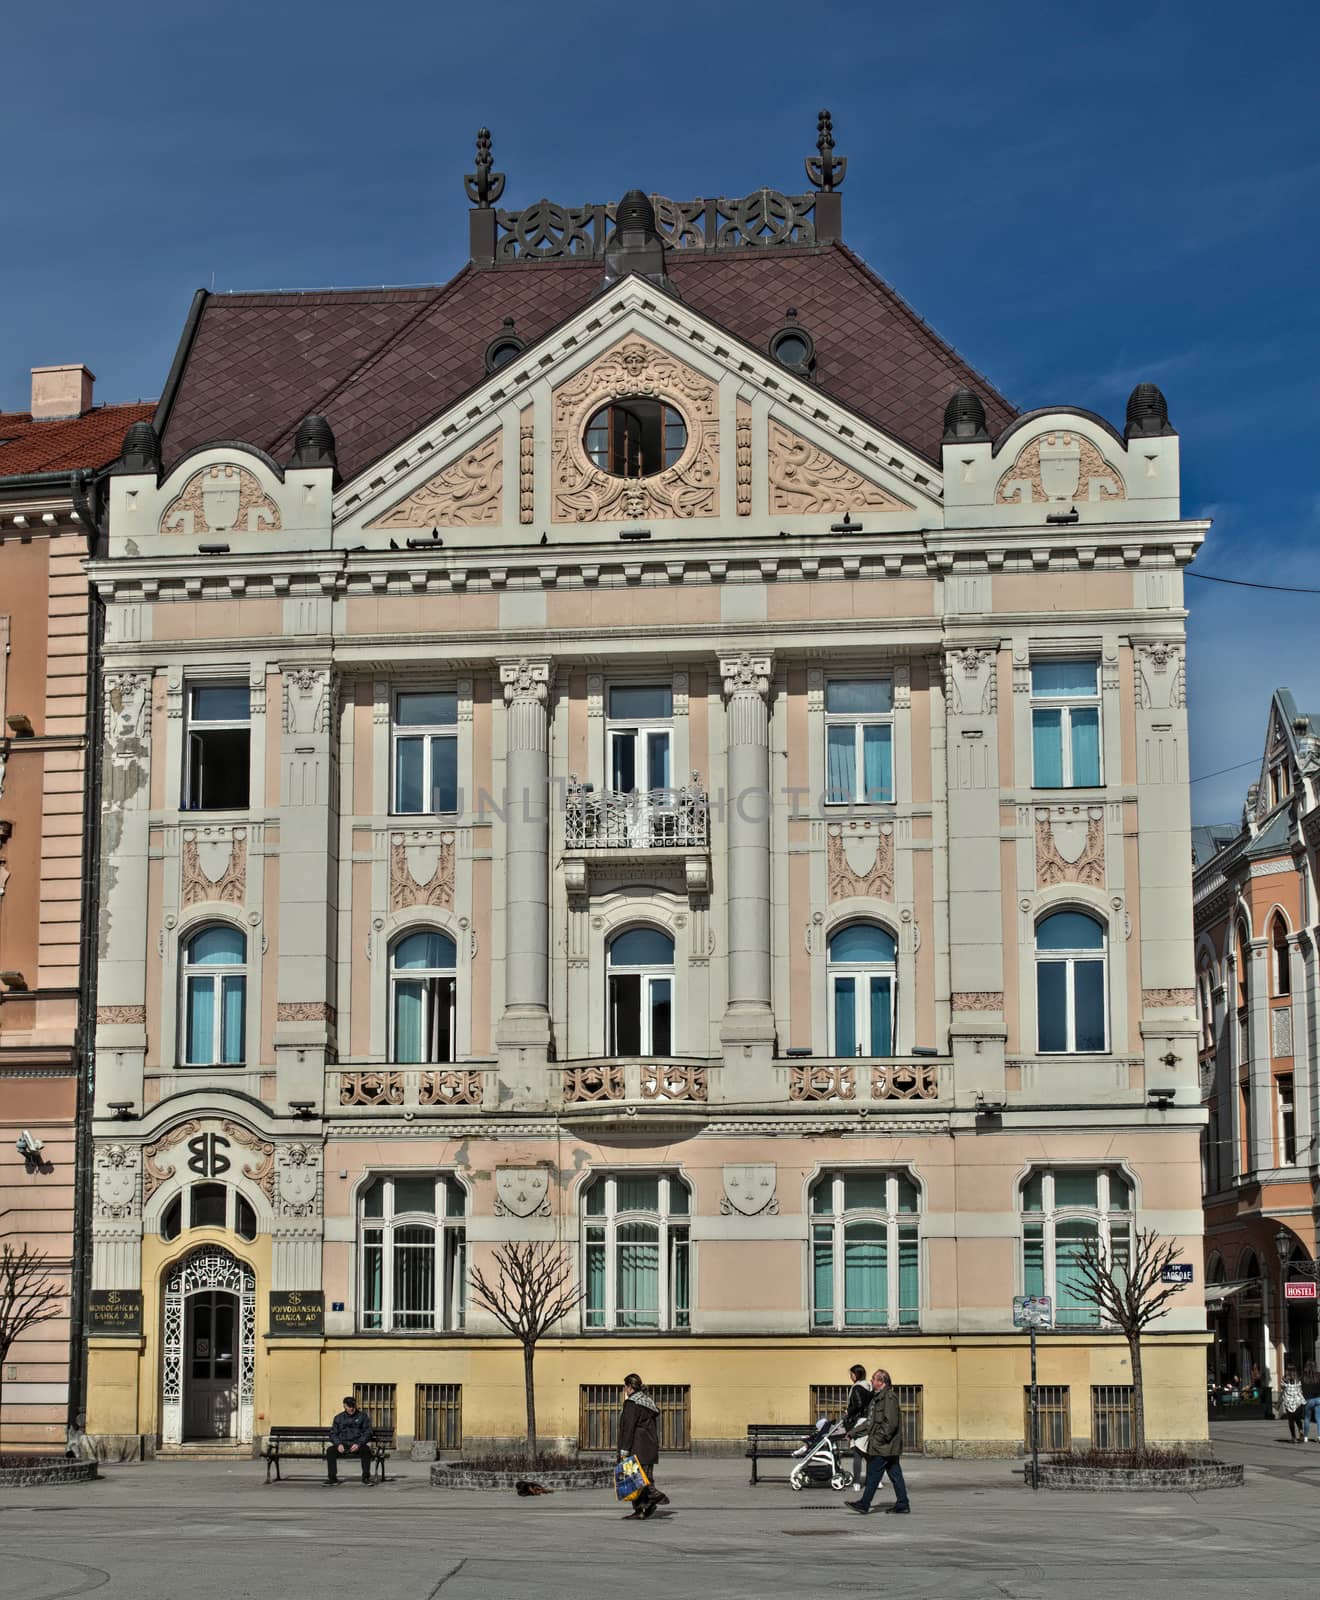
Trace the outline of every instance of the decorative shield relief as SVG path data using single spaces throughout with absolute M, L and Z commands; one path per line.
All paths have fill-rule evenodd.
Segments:
M 525 1217 L 550 1214 L 548 1195 L 549 1171 L 543 1167 L 501 1167 L 496 1169 L 497 1213 Z
M 772 1164 L 760 1165 L 727 1165 L 723 1168 L 724 1194 L 721 1204 L 721 1212 L 727 1215 L 734 1211 L 749 1216 L 765 1212 L 775 1214 L 779 1210 L 775 1195 L 776 1169 Z
M 1081 447 L 1075 436 L 1065 433 L 1047 435 L 1041 442 L 1039 451 L 1040 473 L 1042 488 L 1047 497 L 1053 500 L 1067 500 L 1076 496 L 1080 477 Z

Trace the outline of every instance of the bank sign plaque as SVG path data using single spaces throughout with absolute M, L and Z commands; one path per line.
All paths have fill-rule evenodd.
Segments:
M 142 1329 L 142 1295 L 140 1291 L 121 1289 L 93 1289 L 89 1293 L 86 1315 L 86 1325 L 89 1336 L 140 1336 Z
M 269 1299 L 269 1336 L 318 1336 L 324 1333 L 324 1298 L 321 1291 L 271 1291 Z

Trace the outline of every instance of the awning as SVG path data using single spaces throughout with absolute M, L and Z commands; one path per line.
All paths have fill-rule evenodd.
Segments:
M 1261 1280 L 1257 1278 L 1237 1280 L 1206 1285 L 1204 1298 L 1207 1305 L 1228 1300 L 1248 1290 L 1253 1290 L 1258 1296 L 1261 1286 Z

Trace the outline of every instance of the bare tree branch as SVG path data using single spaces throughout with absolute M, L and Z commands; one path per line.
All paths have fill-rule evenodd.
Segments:
M 4 1360 L 18 1338 L 35 1326 L 62 1315 L 64 1295 L 63 1288 L 47 1276 L 51 1265 L 50 1258 L 26 1244 L 19 1249 L 6 1242 L 0 1249 L 0 1361 Z

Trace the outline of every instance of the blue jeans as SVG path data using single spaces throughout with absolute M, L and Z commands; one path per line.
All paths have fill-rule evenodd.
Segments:
M 1307 1437 L 1307 1428 L 1309 1423 L 1314 1423 L 1316 1427 L 1317 1440 L 1320 1441 L 1320 1396 L 1307 1402 L 1302 1417 L 1302 1437 L 1304 1441 Z
M 906 1508 L 909 1503 L 899 1456 L 867 1456 L 867 1469 L 864 1490 L 859 1503 L 862 1510 L 869 1512 L 874 1497 L 882 1479 L 887 1472 L 894 1490 L 896 1508 Z

